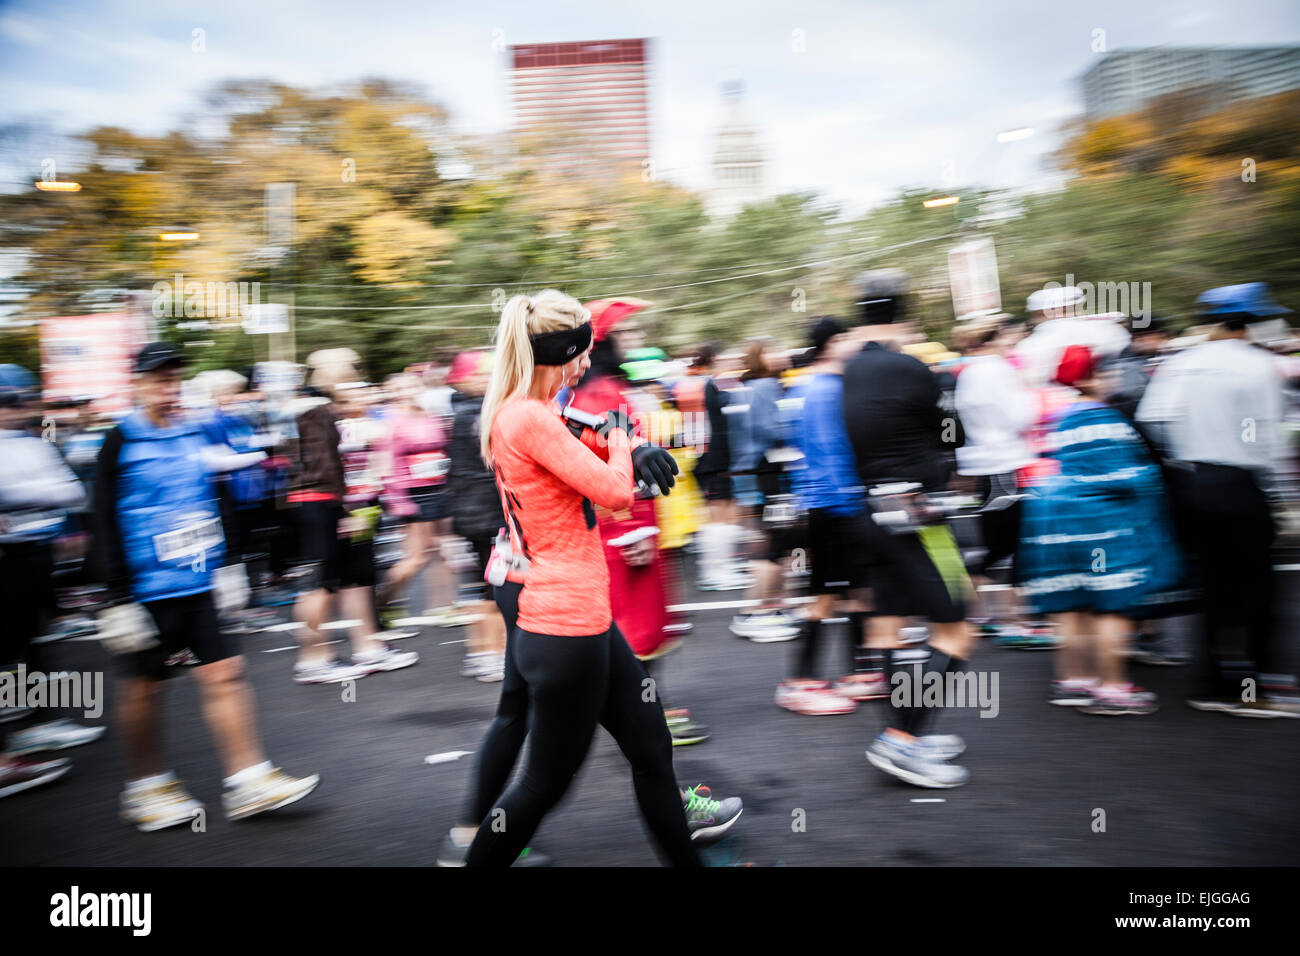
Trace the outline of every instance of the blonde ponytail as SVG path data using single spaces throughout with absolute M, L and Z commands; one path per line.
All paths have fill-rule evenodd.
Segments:
M 483 403 L 480 418 L 480 453 L 488 468 L 493 465 L 490 442 L 493 422 L 501 406 L 511 397 L 527 394 L 532 384 L 534 365 L 530 336 L 577 327 L 589 320 L 589 312 L 575 299 L 555 289 L 546 289 L 533 296 L 516 295 L 505 304 L 497 330 L 495 362 Z

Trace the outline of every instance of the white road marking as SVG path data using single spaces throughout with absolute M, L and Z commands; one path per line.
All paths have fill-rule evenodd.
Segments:
M 441 642 L 439 646 L 446 646 L 450 645 L 467 643 L 467 639 L 459 639 L 461 640 L 456 640 Z
M 267 649 L 262 650 L 263 653 L 273 653 L 299 649 L 297 645 L 289 646 Z M 343 643 L 339 640 L 325 641 L 324 644 L 329 645 Z
M 470 755 L 474 752 L 457 750 L 442 753 L 429 755 L 424 758 L 424 763 L 433 765 L 455 761 L 464 756 Z
M 345 629 L 361 626 L 363 622 L 359 620 L 348 619 L 340 620 L 323 623 L 321 626 L 322 631 L 328 630 Z
M 684 612 L 702 610 L 741 608 L 760 605 L 760 600 L 746 600 L 711 602 L 671 605 L 666 609 L 671 612 Z M 786 598 L 782 603 L 789 605 L 811 604 L 815 598 L 810 597 Z
M 943 803 L 947 801 L 943 798 L 911 798 L 910 802 L 917 803 Z

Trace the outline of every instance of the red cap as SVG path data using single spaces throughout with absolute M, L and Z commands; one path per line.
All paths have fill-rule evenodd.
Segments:
M 1066 386 L 1074 386 L 1077 382 L 1092 378 L 1094 370 L 1094 360 L 1091 352 L 1086 346 L 1078 345 L 1072 345 L 1067 347 L 1062 356 L 1054 380 L 1059 384 Z
M 445 381 L 447 385 L 454 385 L 474 375 L 477 371 L 481 355 L 475 351 L 467 351 L 457 354 L 450 365 Z
M 591 314 L 594 342 L 600 342 L 626 318 L 650 304 L 648 301 L 633 298 L 597 300 L 583 304 Z

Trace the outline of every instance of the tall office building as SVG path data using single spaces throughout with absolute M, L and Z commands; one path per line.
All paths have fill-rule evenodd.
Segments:
M 1300 46 L 1260 48 L 1187 48 L 1163 47 L 1113 51 L 1104 55 L 1084 73 L 1081 79 L 1086 113 L 1092 117 L 1115 115 L 1132 112 L 1154 97 L 1178 91 L 1199 91 L 1221 106 L 1238 99 L 1269 95 L 1300 87 Z
M 548 168 L 576 174 L 603 174 L 641 170 L 652 154 L 649 115 L 649 41 L 645 39 L 608 40 L 519 45 L 511 46 L 511 89 L 516 140 L 521 148 L 534 150 Z
M 718 130 L 712 168 L 712 182 L 707 194 L 707 204 L 710 215 L 716 218 L 727 218 L 738 212 L 746 205 L 762 198 L 764 194 L 764 160 L 757 129 L 748 119 L 743 106 L 743 88 L 739 82 L 723 85 L 724 112 L 723 120 Z

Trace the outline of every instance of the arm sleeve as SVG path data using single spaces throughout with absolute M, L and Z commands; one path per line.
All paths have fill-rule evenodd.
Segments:
M 120 603 L 130 599 L 130 573 L 126 562 L 117 514 L 118 457 L 124 441 L 120 428 L 114 428 L 105 438 L 96 462 L 96 476 L 92 514 L 92 565 L 97 569 L 99 578 L 106 586 L 110 603 Z
M 60 454 L 47 442 L 33 437 L 6 441 L 4 470 L 0 477 L 0 510 L 14 510 L 24 508 L 51 508 L 77 510 L 84 502 L 85 497 L 82 485 Z
M 603 440 L 608 447 L 608 461 L 603 461 L 585 442 L 575 439 L 557 415 L 539 408 L 528 415 L 512 441 L 524 454 L 595 504 L 614 511 L 630 508 L 633 500 L 630 442 L 625 432 L 611 428 L 608 438 Z

